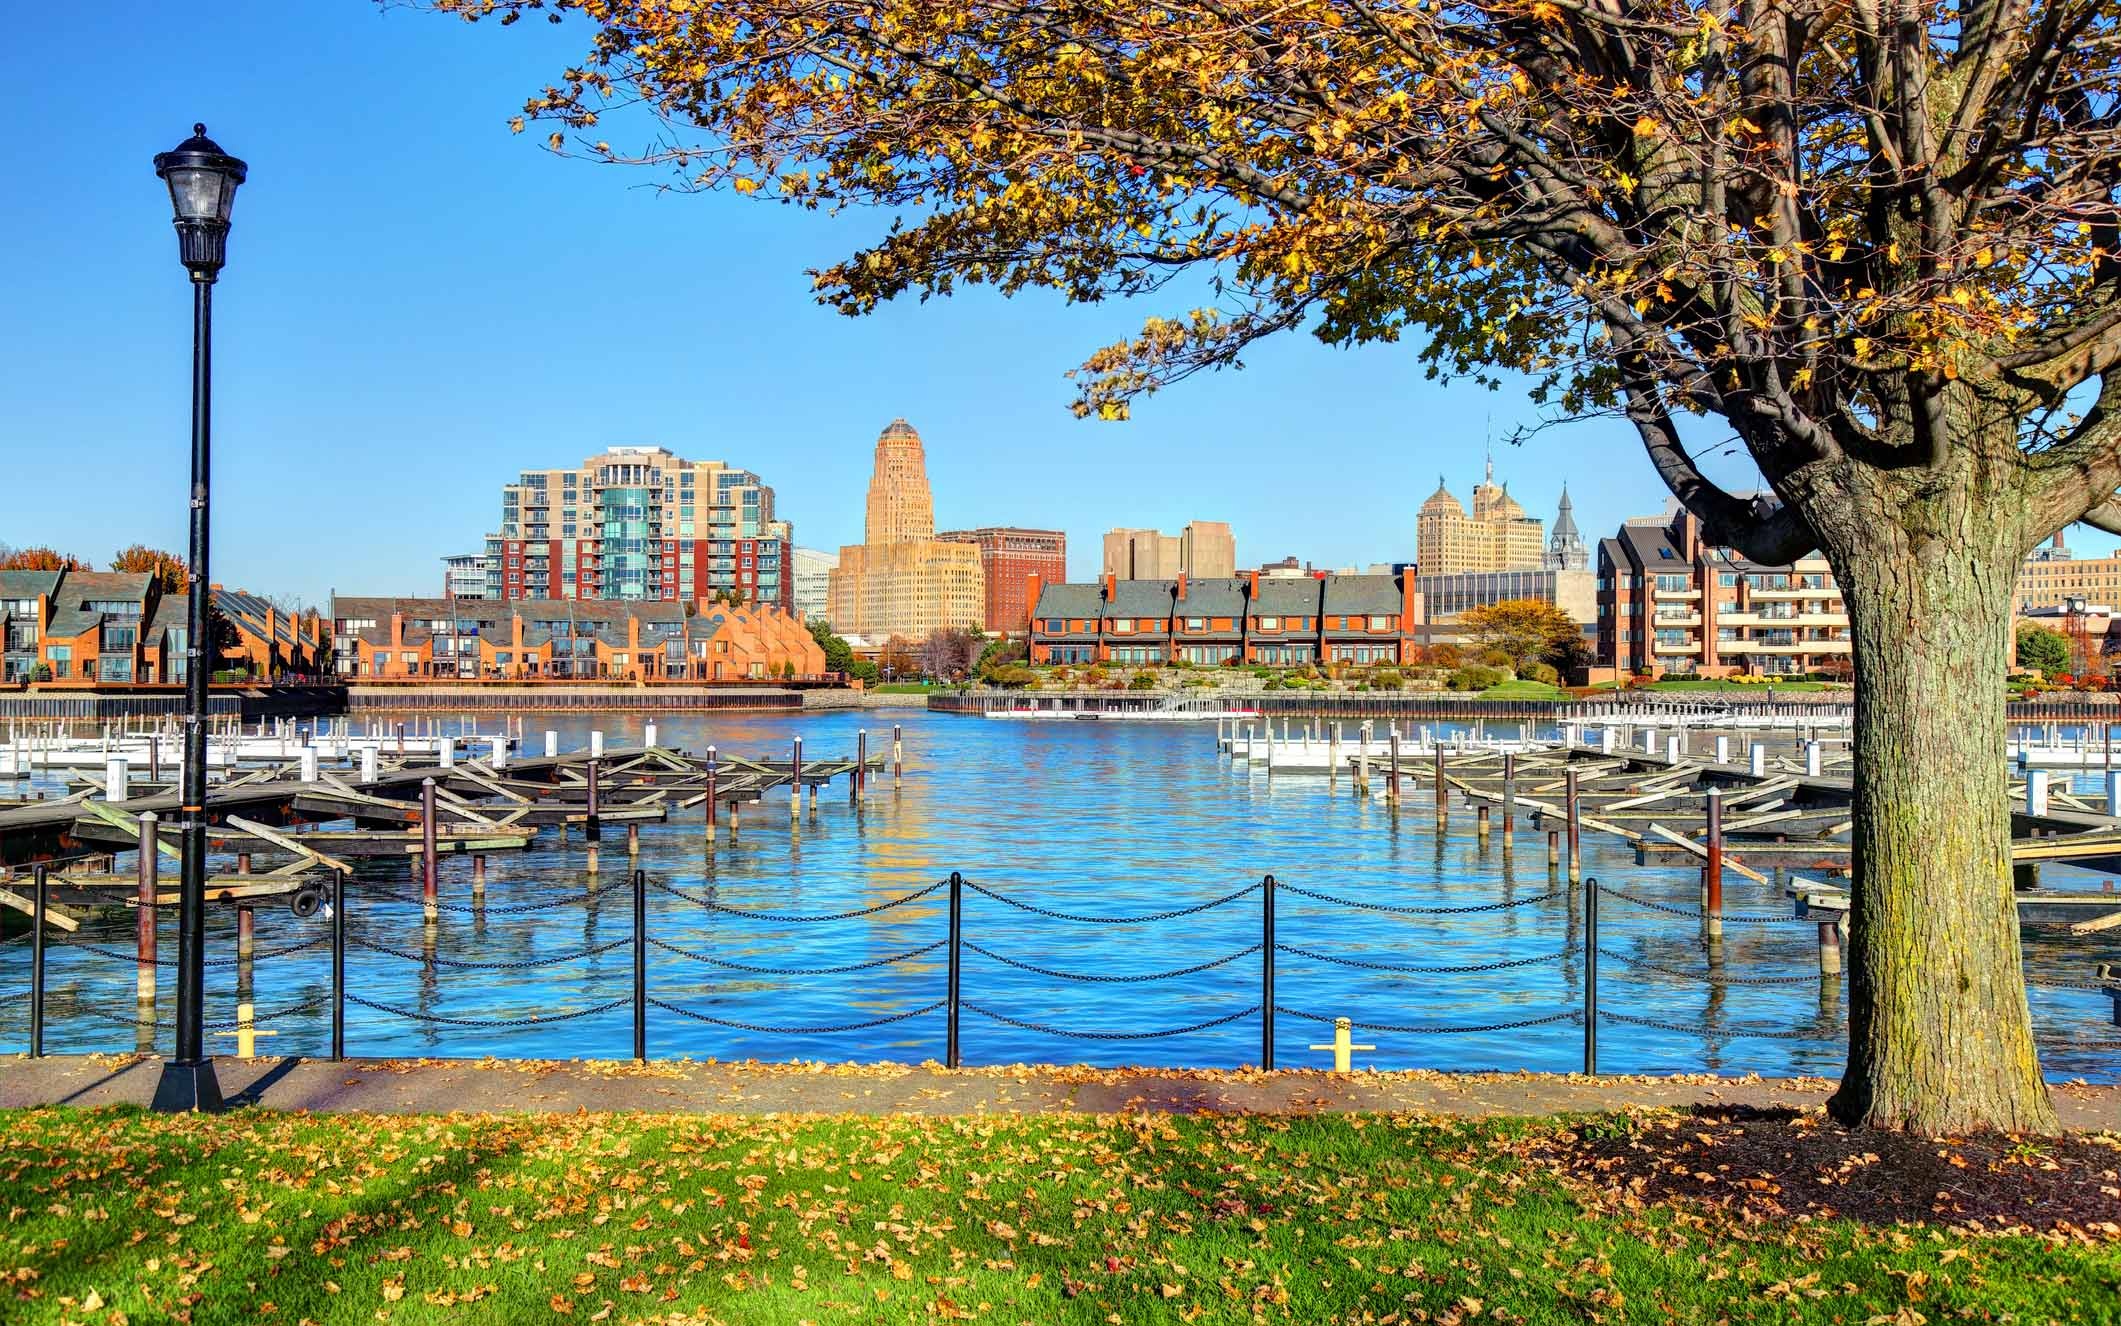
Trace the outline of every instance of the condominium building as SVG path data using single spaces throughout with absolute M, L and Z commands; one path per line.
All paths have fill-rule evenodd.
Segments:
M 1423 503 L 1417 514 L 1417 553 L 1421 573 L 1431 575 L 1540 568 L 1547 556 L 1543 522 L 1528 516 L 1503 485 L 1495 484 L 1492 459 L 1488 461 L 1484 481 L 1474 487 L 1471 513 L 1449 492 L 1442 475 L 1437 490 Z
M 477 599 L 486 597 L 489 585 L 489 572 L 492 568 L 486 554 L 458 554 L 444 556 L 442 560 L 445 568 L 444 597 Z
M 1031 584 L 1030 656 L 1034 662 L 1144 664 L 1179 662 L 1200 665 L 1297 665 L 1325 662 L 1393 664 L 1411 661 L 1423 609 L 1414 576 L 1319 574 L 1302 578 L 1272 577 L 1253 572 L 1241 577 L 1126 581 L 1110 575 L 1090 584 Z
M 1183 574 L 1194 580 L 1233 577 L 1236 573 L 1234 536 L 1228 523 L 1219 521 L 1191 521 L 1175 537 L 1150 529 L 1115 528 L 1103 536 L 1102 574 L 1123 579 L 1168 579 Z
M 2121 555 L 2098 558 L 2075 558 L 2070 555 L 2059 532 L 2050 544 L 2039 549 L 2022 564 L 2016 592 L 2016 610 L 2022 614 L 2033 608 L 2059 606 L 2073 597 L 2095 603 L 2121 603 Z
M 840 548 L 838 565 L 830 573 L 829 619 L 837 632 L 867 636 L 921 638 L 938 629 L 978 629 L 984 621 L 985 589 L 980 550 L 971 544 L 938 540 L 934 534 L 932 496 L 925 470 L 924 446 L 918 432 L 902 417 L 887 426 L 877 440 L 867 502 L 864 543 Z
M 721 596 L 793 610 L 792 529 L 775 515 L 773 490 L 755 474 L 717 461 L 684 460 L 661 446 L 614 446 L 570 469 L 526 470 L 503 489 L 500 529 L 486 538 L 488 598 L 704 602 Z
M 971 544 L 979 549 L 984 583 L 984 630 L 1002 634 L 1022 632 L 1030 611 L 1027 593 L 1028 577 L 1036 575 L 1049 584 L 1066 578 L 1066 541 L 1064 532 L 1008 527 L 988 527 L 979 529 L 946 531 L 937 535 L 939 541 Z
M 1620 674 L 1724 676 L 1732 674 L 1785 675 L 1844 670 L 1852 653 L 1849 619 L 1829 564 L 1816 554 L 1782 566 L 1755 564 L 1729 549 L 1703 544 L 1699 519 L 1682 509 L 1661 518 L 1629 522 L 1597 545 L 1598 664 Z
M 1426 613 L 1425 624 L 1438 627 L 1453 624 L 1466 610 L 1512 600 L 1535 600 L 1554 605 L 1588 631 L 1597 620 L 1598 597 L 1593 574 L 1587 570 L 1530 569 L 1417 576 Z
M 795 616 L 806 622 L 830 618 L 830 572 L 840 563 L 837 553 L 797 546 L 792 553 L 794 581 L 793 599 Z
M 188 602 L 185 595 L 165 593 L 155 575 L 77 571 L 0 571 L 0 682 L 71 684 L 174 684 L 188 675 Z M 224 626 L 217 641 L 215 667 L 263 677 L 323 672 L 328 651 L 324 625 L 316 613 L 290 613 L 259 596 L 211 585 L 209 605 Z
M 480 600 L 342 596 L 333 600 L 332 656 L 336 672 L 349 679 L 483 681 L 551 679 L 610 679 L 634 681 L 815 679 L 825 672 L 824 654 L 801 621 L 775 607 L 609 602 L 552 599 Z

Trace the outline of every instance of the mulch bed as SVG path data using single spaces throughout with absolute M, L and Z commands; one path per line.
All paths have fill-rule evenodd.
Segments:
M 1970 1233 L 2033 1233 L 2099 1241 L 2121 1239 L 2121 1136 L 2076 1133 L 2062 1137 L 1941 1139 L 1848 1130 L 1822 1112 L 1731 1108 L 1646 1111 L 1544 1135 L 1528 1148 L 1527 1159 L 1557 1172 L 1594 1201 L 1703 1204 L 1747 1217 L 1782 1221 L 1834 1217 L 1869 1224 L 1937 1224 Z

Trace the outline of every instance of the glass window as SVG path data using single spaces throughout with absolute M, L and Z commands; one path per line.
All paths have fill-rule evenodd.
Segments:
M 1134 619 L 1128 618 L 1114 618 L 1109 622 L 1111 629 L 1120 632 L 1131 632 L 1135 625 Z
M 1049 634 L 1057 634 L 1064 633 L 1066 629 L 1065 619 L 1045 619 L 1044 628 Z
M 1269 617 L 1263 616 L 1256 619 L 1257 628 L 1264 630 L 1278 630 L 1281 626 L 1281 619 L 1277 617 Z
M 1187 617 L 1184 623 L 1185 629 L 1191 631 L 1206 630 L 1207 619 L 1202 617 Z
M 1368 627 L 1372 630 L 1380 630 L 1389 629 L 1392 624 L 1392 617 L 1381 615 L 1373 615 L 1368 618 Z

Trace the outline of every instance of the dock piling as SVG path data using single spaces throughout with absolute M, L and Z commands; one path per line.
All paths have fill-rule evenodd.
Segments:
M 45 935 L 48 901 L 47 865 L 40 862 L 34 866 L 32 903 L 30 1029 L 29 1058 L 43 1058 L 44 1007 L 45 1003 Z
M 803 758 L 802 740 L 799 736 L 792 739 L 791 752 L 791 761 L 789 814 L 792 822 L 800 818 L 803 791 L 802 784 L 804 763 Z
M 591 870 L 595 869 L 595 845 L 601 840 L 600 801 L 601 761 L 593 756 L 586 764 L 587 792 L 585 819 L 585 838 L 591 845 Z
M 901 779 L 902 762 L 902 730 L 900 725 L 894 723 L 892 731 L 892 772 L 894 789 Z
M 421 791 L 422 898 L 424 922 L 429 925 L 435 924 L 439 917 L 437 881 L 436 785 L 432 777 L 422 779 Z
M 1708 938 L 1719 941 L 1723 932 L 1723 864 L 1722 795 L 1720 789 L 1712 788 L 1707 793 L 1706 814 L 1705 853 L 1703 868 L 1704 922 Z
M 1568 871 L 1571 882 L 1577 882 L 1581 877 L 1580 862 L 1580 843 L 1578 771 L 1572 767 L 1565 772 L 1565 803 Z
M 2040 769 L 2032 769 L 2027 772 L 2025 787 L 2025 810 L 2027 815 L 2037 818 L 2047 816 L 2049 809 L 2049 771 Z
M 106 760 L 106 801 L 113 804 L 123 803 L 129 797 L 129 762 L 124 756 L 112 756 Z
M 1262 1021 L 1261 1068 L 1270 1072 L 1275 1066 L 1275 990 L 1276 914 L 1275 910 L 1276 882 L 1273 874 L 1266 874 L 1262 882 L 1262 985 L 1261 1008 Z
M 600 729 L 591 729 L 589 749 L 592 757 L 601 757 L 604 751 L 604 732 Z
M 1513 834 L 1516 803 L 1516 755 L 1512 752 L 1505 752 L 1503 756 L 1502 809 L 1502 829 L 1507 844 L 1509 836 Z
M 152 810 L 141 815 L 139 823 L 139 856 L 136 872 L 136 997 L 138 1002 L 151 1006 L 156 998 L 157 903 L 159 861 L 158 838 L 158 816 Z
M 1822 920 L 1818 925 L 1818 951 L 1819 969 L 1822 976 L 1838 975 L 1842 968 L 1840 927 L 1838 920 Z
M 558 754 L 558 733 L 554 730 L 545 730 L 544 735 L 544 753 L 547 758 L 555 758 Z

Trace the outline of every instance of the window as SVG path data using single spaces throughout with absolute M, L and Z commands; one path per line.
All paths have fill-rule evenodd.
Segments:
M 1390 629 L 1392 623 L 1392 618 L 1384 615 L 1373 615 L 1368 618 L 1368 626 L 1370 630 L 1374 631 Z
M 99 680 L 113 682 L 130 682 L 133 678 L 133 661 L 129 655 L 106 655 L 99 660 Z
M 1656 589 L 1665 592 L 1683 592 L 1691 588 L 1691 577 L 1681 574 L 1658 574 L 1656 578 Z
M 1135 628 L 1135 620 L 1130 618 L 1112 618 L 1109 624 L 1111 629 L 1117 632 L 1132 632 Z
M 55 679 L 62 679 L 71 676 L 72 656 L 70 646 L 51 646 L 46 649 L 47 658 L 52 670 L 52 674 Z
M 136 617 L 142 614 L 140 601 L 120 600 L 88 600 L 84 605 L 88 611 L 107 615 Z
M 1206 629 L 1208 619 L 1201 617 L 1189 617 L 1184 619 L 1184 629 L 1191 631 L 1201 631 Z
M 1044 623 L 1044 630 L 1050 634 L 1060 634 L 1066 631 L 1066 619 L 1046 619 Z
M 1281 630 L 1281 618 L 1263 616 L 1256 619 L 1257 628 L 1263 630 Z

